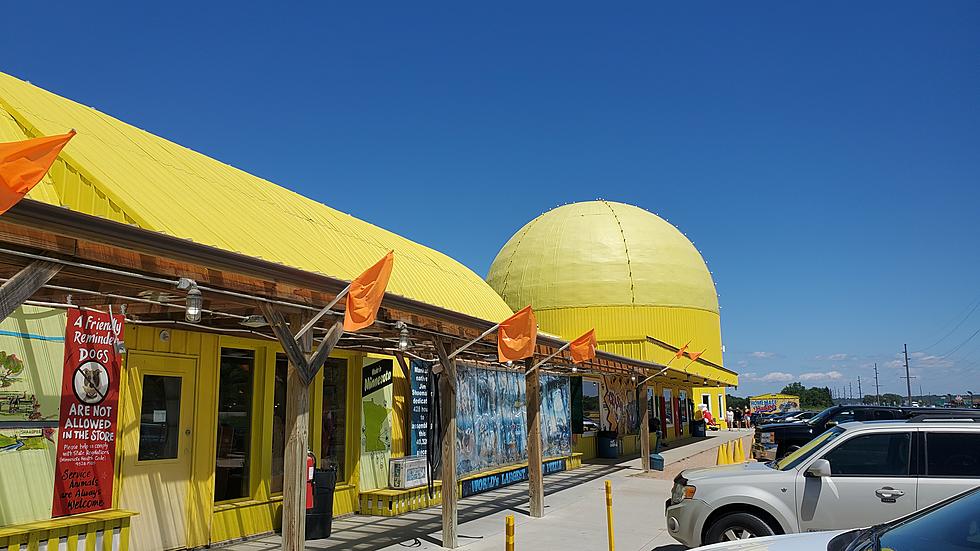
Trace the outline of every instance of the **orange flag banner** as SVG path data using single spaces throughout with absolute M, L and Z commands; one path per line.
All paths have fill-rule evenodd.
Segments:
M 6 143 L 0 143 L 0 214 L 4 213 L 20 201 L 45 175 L 63 148 L 74 135 L 76 131 L 72 130 L 67 134 Z
M 582 363 L 596 357 L 597 342 L 594 328 L 587 332 L 570 343 L 569 347 L 571 352 L 573 363 Z
M 380 308 L 393 266 L 393 251 L 390 251 L 386 256 L 352 281 L 346 300 L 346 307 L 344 323 L 344 331 L 352 332 L 372 325 Z
M 498 358 L 500 362 L 515 361 L 533 356 L 535 350 L 537 331 L 537 322 L 532 308 L 529 306 L 519 311 L 509 318 L 498 325 Z
M 689 342 L 687 343 L 680 348 L 675 354 L 675 358 L 680 358 L 684 356 L 688 347 L 689 346 L 691 341 L 687 341 Z
M 703 354 L 706 350 L 706 349 L 700 352 L 692 353 L 688 354 L 692 361 L 693 362 L 698 360 Z

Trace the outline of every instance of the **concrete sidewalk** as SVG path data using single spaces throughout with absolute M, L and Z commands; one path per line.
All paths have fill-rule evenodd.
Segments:
M 664 505 L 672 484 L 672 464 L 687 468 L 714 464 L 716 446 L 739 437 L 747 437 L 751 432 L 743 430 L 711 433 L 708 438 L 679 442 L 662 451 L 667 467 L 664 473 L 641 474 L 639 457 L 617 462 L 591 462 L 579 469 L 553 474 L 545 478 L 545 517 L 536 520 L 528 515 L 528 485 L 523 483 L 459 500 L 459 547 L 468 551 L 504 549 L 505 516 L 512 514 L 516 517 L 516 549 L 607 550 L 604 480 L 612 481 L 616 549 L 645 551 L 683 549 L 665 531 Z M 354 516 L 334 521 L 333 534 L 330 539 L 307 542 L 307 549 L 337 549 L 364 551 L 418 549 L 441 550 L 441 509 L 437 507 L 396 517 Z M 280 548 L 281 542 L 279 535 L 270 535 L 226 546 L 236 551 L 270 551 Z

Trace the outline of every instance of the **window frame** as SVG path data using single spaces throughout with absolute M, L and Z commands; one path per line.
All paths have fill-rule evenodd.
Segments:
M 214 507 L 257 500 L 259 486 L 267 480 L 264 472 L 263 447 L 263 432 L 261 423 L 264 415 L 261 411 L 266 384 L 265 377 L 260 376 L 266 371 L 267 348 L 247 340 L 224 337 L 218 342 L 217 349 L 216 368 L 217 372 L 214 399 L 214 437 L 215 446 L 212 458 L 214 481 L 211 485 L 211 495 Z M 247 473 L 248 477 L 247 491 L 245 496 L 221 500 L 216 500 L 215 489 L 217 466 L 217 432 L 218 410 L 220 399 L 221 371 L 221 358 L 225 349 L 247 350 L 253 352 L 252 391 L 249 427 L 249 449 Z
M 830 478 L 843 478 L 904 479 L 918 477 L 917 444 L 918 440 L 915 429 L 901 427 L 897 427 L 893 430 L 881 431 L 860 431 L 848 437 L 845 433 L 845 437 L 819 455 L 814 454 L 804 468 L 803 473 L 816 459 L 826 459 L 830 461 L 832 473 Z M 833 471 L 833 462 L 826 457 L 838 448 L 858 438 L 872 436 L 878 436 L 884 434 L 890 435 L 897 434 L 906 434 L 909 438 L 909 451 L 907 461 L 907 473 L 903 475 L 885 474 L 839 474 Z
M 155 370 L 146 370 L 140 375 L 140 407 L 136 414 L 141 423 L 137 432 L 136 465 L 148 465 L 153 464 L 158 465 L 170 463 L 179 463 L 181 460 L 180 440 L 181 432 L 180 428 L 181 416 L 181 409 L 183 405 L 186 377 L 182 374 L 167 372 L 158 372 Z M 169 377 L 179 379 L 177 412 L 178 416 L 177 431 L 176 455 L 171 457 L 152 459 L 145 459 L 140 457 L 140 453 L 142 446 L 142 421 L 143 393 L 145 393 L 145 378 L 148 376 L 161 377 Z

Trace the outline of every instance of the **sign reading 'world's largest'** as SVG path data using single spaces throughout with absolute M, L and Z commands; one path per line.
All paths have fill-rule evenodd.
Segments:
M 122 336 L 124 317 L 85 310 L 70 309 L 67 316 L 56 467 L 52 516 L 57 517 L 110 508 L 112 503 L 113 475 L 120 368 L 120 357 L 115 344 Z

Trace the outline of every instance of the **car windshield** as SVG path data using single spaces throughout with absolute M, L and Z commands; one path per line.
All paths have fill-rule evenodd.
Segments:
M 822 424 L 829 419 L 832 415 L 835 406 L 832 406 L 820 412 L 812 417 L 808 420 L 806 422 L 811 425 L 817 425 Z
M 785 471 L 796 467 L 822 445 L 835 439 L 844 432 L 844 429 L 839 427 L 833 427 L 815 438 L 803 446 L 772 465 L 778 470 Z
M 935 509 L 883 525 L 865 536 L 853 548 L 864 550 L 875 549 L 874 536 L 878 539 L 878 549 L 890 549 L 896 551 L 968 550 L 973 551 L 980 550 L 980 490 L 975 490 Z

